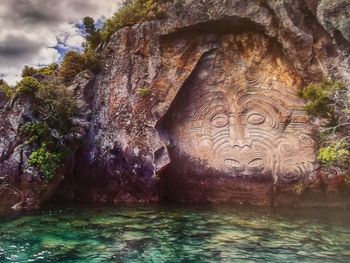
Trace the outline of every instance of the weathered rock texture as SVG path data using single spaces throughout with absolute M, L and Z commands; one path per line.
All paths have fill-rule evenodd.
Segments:
M 20 98 L 16 98 L 12 101 L 8 101 L 3 106 L 0 112 L 0 202 L 0 211 L 12 209 L 17 210 L 31 210 L 39 207 L 41 202 L 47 199 L 52 193 L 63 179 L 63 173 L 66 173 L 67 169 L 60 168 L 56 175 L 49 184 L 45 183 L 37 172 L 26 164 L 31 151 L 30 146 L 27 145 L 22 135 L 21 129 L 25 123 L 33 119 L 32 110 L 32 98 L 25 96 Z
M 166 200 L 181 202 L 221 202 L 284 205 L 333 205 L 343 199 L 344 178 L 332 173 L 320 173 L 315 157 L 317 131 L 303 110 L 303 103 L 297 96 L 298 90 L 325 77 L 341 80 L 350 86 L 350 31 L 349 4 L 347 0 L 176 0 L 166 4 L 167 17 L 162 20 L 149 22 L 118 30 L 102 52 L 102 71 L 94 81 L 91 75 L 83 73 L 72 88 L 82 103 L 81 108 L 86 114 L 82 119 L 88 122 L 86 143 L 77 151 L 73 177 L 67 176 L 58 191 L 70 200 L 117 203 L 122 202 L 155 202 Z M 2 184 L 0 201 L 8 206 L 23 202 L 26 190 L 33 192 L 32 183 L 23 188 L 19 182 L 25 180 L 21 167 L 25 150 L 19 147 L 22 143 L 17 129 L 29 110 L 24 104 L 15 105 L 1 117 L 0 146 L 0 177 L 17 182 Z M 0 96 L 0 105 L 6 104 Z M 34 203 L 39 204 L 40 200 L 36 197 Z
M 57 170 L 52 179 L 48 182 L 44 179 L 35 168 L 29 166 L 27 161 L 34 149 L 28 144 L 22 130 L 24 125 L 29 122 L 36 122 L 33 112 L 35 104 L 32 96 L 25 95 L 9 100 L 0 93 L 0 193 L 0 212 L 6 211 L 11 209 L 16 210 L 32 210 L 37 208 L 54 194 L 64 179 L 68 180 L 73 177 L 74 165 L 74 158 L 71 157 L 66 159 Z M 81 134 L 84 134 L 83 128 L 87 129 L 91 114 L 91 103 L 93 98 L 93 94 L 91 89 L 94 78 L 93 74 L 89 72 L 83 72 L 78 75 L 70 88 L 77 100 L 81 114 L 75 120 L 82 129 Z
M 345 1 L 249 0 L 245 1 L 209 0 L 180 0 L 166 5 L 167 18 L 122 29 L 114 34 L 110 42 L 103 52 L 104 68 L 95 85 L 94 113 L 90 128 L 89 139 L 76 171 L 77 199 L 99 202 L 152 202 L 160 199 L 184 202 L 231 202 L 261 204 L 295 204 L 316 192 L 327 193 L 328 184 L 319 191 L 320 177 L 315 159 L 315 131 L 303 110 L 303 103 L 297 96 L 297 92 L 307 84 L 328 77 L 343 80 L 348 86 L 350 82 L 349 51 L 349 4 Z M 326 179 L 332 178 L 331 173 Z
M 174 166 L 164 178 L 172 177 L 175 185 L 185 182 L 182 191 L 166 191 L 166 195 L 179 200 L 196 200 L 198 191 L 204 192 L 207 200 L 233 201 L 247 198 L 266 197 L 264 202 L 268 202 L 274 184 L 290 184 L 296 182 L 312 182 L 315 178 L 315 143 L 312 136 L 312 130 L 308 123 L 308 118 L 303 110 L 303 101 L 295 95 L 301 84 L 301 80 L 275 44 L 260 34 L 249 33 L 223 36 L 220 47 L 204 56 L 172 106 L 161 129 L 168 131 L 168 143 L 171 147 L 170 156 Z M 181 167 L 175 168 L 181 162 Z M 194 192 L 191 188 L 198 188 Z

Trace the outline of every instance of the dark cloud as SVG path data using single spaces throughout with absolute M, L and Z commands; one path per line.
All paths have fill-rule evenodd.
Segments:
M 81 46 L 82 39 L 80 30 L 74 26 L 84 17 L 89 16 L 93 17 L 97 20 L 104 16 L 109 17 L 116 10 L 121 0 L 0 0 L 0 75 L 6 75 L 6 79 L 12 83 L 18 80 L 19 74 L 24 65 L 28 65 L 33 66 L 57 62 L 68 49 L 78 50 Z
M 98 10 L 98 6 L 99 4 L 103 5 L 105 1 L 100 1 L 72 0 L 4 0 L 7 1 L 7 7 L 10 11 L 5 17 L 9 22 L 20 23 L 29 26 L 33 24 L 37 24 L 46 23 L 52 24 L 79 19 L 80 17 L 76 17 L 76 15 L 82 14 L 90 14 L 94 13 L 94 10 Z M 114 0 L 110 0 L 111 2 Z
M 4 40 L 0 41 L 0 60 L 5 59 L 13 58 L 16 59 L 22 59 L 23 57 L 32 56 L 37 52 L 40 50 L 40 45 L 38 45 L 38 43 L 28 39 L 24 36 L 7 35 Z
M 51 6 L 46 4 L 53 1 L 43 1 L 21 0 L 8 0 L 6 5 L 7 9 L 12 11 L 5 14 L 5 18 L 9 23 L 26 24 L 29 26 L 32 24 L 43 23 L 56 23 L 62 20 L 62 15 L 60 15 L 59 9 L 56 9 L 56 13 L 54 8 L 58 6 L 51 3 Z

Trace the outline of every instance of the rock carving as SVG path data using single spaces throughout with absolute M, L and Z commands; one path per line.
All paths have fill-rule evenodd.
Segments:
M 229 175 L 236 176 L 240 175 L 247 176 L 260 173 L 272 173 L 276 177 L 283 177 L 288 180 L 312 173 L 314 169 L 314 142 L 307 124 L 308 119 L 306 114 L 303 110 L 303 103 L 296 94 L 299 81 L 281 54 L 271 49 L 259 50 L 258 46 L 253 44 L 253 40 L 262 42 L 263 47 L 268 45 L 268 40 L 257 36 L 244 35 L 229 38 L 225 41 L 223 46 L 205 57 L 194 74 L 193 79 L 187 87 L 188 91 L 177 112 L 173 114 L 171 135 L 180 155 L 189 156 L 206 162 L 210 167 Z M 246 44 L 250 42 L 253 47 Z

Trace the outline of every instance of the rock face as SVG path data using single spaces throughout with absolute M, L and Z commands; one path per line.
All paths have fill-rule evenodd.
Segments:
M 346 85 L 350 86 L 350 26 L 350 9 L 348 0 L 178 0 L 165 3 L 166 18 L 124 28 L 115 33 L 102 52 L 102 71 L 96 78 L 87 72 L 80 73 L 71 88 L 79 101 L 82 114 L 78 120 L 86 133 L 86 140 L 67 169 L 63 170 L 49 189 L 45 188 L 36 175 L 23 168 L 29 151 L 23 145 L 19 127 L 30 117 L 30 102 L 18 101 L 7 110 L 8 102 L 0 95 L 1 116 L 0 123 L 0 207 L 17 207 L 34 208 L 55 191 L 55 198 L 62 200 L 62 196 L 71 200 L 101 203 L 174 201 L 188 203 L 217 203 L 222 202 L 267 205 L 338 205 L 337 200 L 343 200 L 344 178 L 332 172 L 324 173 L 319 170 L 315 155 L 317 147 L 317 130 L 303 110 L 304 103 L 298 97 L 298 91 L 310 83 L 319 81 L 326 77 L 343 81 Z
M 170 198 L 195 201 L 198 190 L 205 192 L 206 200 L 220 201 L 239 200 L 259 195 L 259 201 L 268 202 L 274 184 L 288 184 L 296 182 L 312 182 L 315 178 L 315 143 L 312 137 L 312 130 L 308 123 L 308 118 L 303 110 L 303 102 L 295 95 L 301 84 L 301 80 L 293 68 L 275 44 L 260 34 L 250 34 L 225 35 L 220 42 L 220 47 L 204 56 L 170 109 L 163 126 L 169 136 L 166 141 L 171 145 L 170 157 L 175 166 L 163 175 L 165 182 L 168 178 L 175 185 L 186 182 L 181 191 L 166 191 L 166 195 Z M 182 167 L 175 168 L 180 162 Z M 169 184 L 164 182 L 165 187 Z
M 350 79 L 348 40 L 349 6 L 347 1 L 307 1 L 276 0 L 270 1 L 180 0 L 166 5 L 167 18 L 122 29 L 115 34 L 103 52 L 103 69 L 95 84 L 94 112 L 90 126 L 89 138 L 76 170 L 77 199 L 98 202 L 152 202 L 162 200 L 182 202 L 228 202 L 262 204 L 297 204 L 313 186 L 321 184 L 315 156 L 316 144 L 315 130 L 303 110 L 303 103 L 297 96 L 298 90 L 311 82 L 327 77 L 339 79 L 349 85 Z
M 0 113 L 0 125 L 1 129 L 0 134 L 0 212 L 11 209 L 18 210 L 30 210 L 38 208 L 41 202 L 45 200 L 55 189 L 63 179 L 63 175 L 66 171 L 61 169 L 57 172 L 57 176 L 48 184 L 44 183 L 39 174 L 30 167 L 27 166 L 27 161 L 31 151 L 30 147 L 26 144 L 22 134 L 21 129 L 25 123 L 33 119 L 32 112 L 32 101 L 30 97 L 25 96 L 20 98 L 16 98 L 12 101 L 8 101 L 3 107 Z
M 11 209 L 16 210 L 32 210 L 37 208 L 55 193 L 64 179 L 68 180 L 73 177 L 74 165 L 74 158 L 70 158 L 61 165 L 52 179 L 47 183 L 34 168 L 29 166 L 27 162 L 29 157 L 33 150 L 27 143 L 22 131 L 23 126 L 27 123 L 36 121 L 33 113 L 34 107 L 34 102 L 32 97 L 26 95 L 14 98 L 10 101 L 0 94 L 0 193 L 0 213 Z M 91 116 L 92 91 L 91 90 L 94 77 L 91 72 L 82 72 L 76 78 L 71 88 L 74 92 L 81 114 L 75 121 L 79 122 L 82 128 L 87 127 Z

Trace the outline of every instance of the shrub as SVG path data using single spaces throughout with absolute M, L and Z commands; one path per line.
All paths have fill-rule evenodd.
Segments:
M 0 92 L 4 93 L 7 98 L 10 98 L 14 96 L 15 94 L 15 89 L 6 83 L 5 81 L 1 80 L 0 81 Z
M 316 84 L 311 84 L 305 88 L 301 94 L 302 98 L 308 102 L 305 108 L 308 113 L 312 115 L 330 119 L 330 121 L 334 119 L 335 109 L 331 106 L 334 102 L 334 95 L 338 92 L 340 92 L 345 89 L 344 84 L 334 81 L 324 80 L 323 82 Z
M 49 132 L 49 128 L 46 122 L 38 122 L 36 123 L 27 123 L 23 128 L 23 132 L 25 136 L 29 137 L 28 142 L 29 144 L 34 143 L 40 143 L 48 138 L 50 134 Z
M 36 68 L 28 66 L 25 66 L 22 71 L 22 74 L 21 74 L 23 78 L 26 77 L 30 77 L 36 74 L 42 74 L 46 76 L 49 76 L 53 74 L 58 68 L 59 67 L 58 64 L 54 63 L 44 67 L 40 68 Z
M 48 150 L 46 145 L 44 144 L 35 151 L 29 156 L 28 163 L 31 166 L 36 167 L 44 176 L 44 180 L 49 181 L 53 177 L 62 159 L 62 153 L 52 152 Z
M 150 95 L 151 94 L 151 90 L 149 88 L 145 87 L 142 87 L 137 89 L 137 94 L 141 96 L 141 97 L 145 97 Z
M 29 66 L 25 66 L 22 70 L 22 75 L 21 73 L 22 78 L 26 77 L 30 77 L 37 73 L 38 72 L 37 69 L 34 68 Z
M 307 102 L 306 109 L 308 113 L 320 119 L 322 124 L 320 128 L 320 135 L 321 146 L 318 154 L 318 158 L 323 166 L 337 166 L 349 168 L 350 161 L 350 138 L 349 134 L 350 126 L 350 111 L 348 110 L 350 107 L 349 93 L 344 84 L 336 81 L 324 80 L 323 82 L 316 84 L 312 84 L 305 88 L 300 94 Z
M 76 75 L 85 69 L 85 60 L 82 54 L 73 51 L 69 51 L 65 56 L 61 65 L 60 71 L 60 75 L 63 79 L 66 82 L 70 82 L 74 79 Z
M 46 76 L 50 76 L 52 75 L 58 70 L 59 66 L 58 64 L 54 63 L 52 64 L 51 64 L 45 67 L 38 69 L 38 73 L 42 74 Z
M 321 162 L 322 163 L 327 166 L 335 165 L 340 166 L 348 166 L 350 161 L 350 153 L 348 149 L 349 145 L 346 143 L 342 143 L 338 144 L 332 143 L 332 144 L 325 147 L 321 147 L 319 150 L 318 158 Z
M 69 83 L 73 81 L 76 75 L 83 71 L 87 69 L 89 69 L 96 74 L 97 73 L 99 72 L 100 68 L 100 62 L 98 57 L 95 52 L 89 49 L 88 49 L 82 54 L 72 51 L 68 52 L 65 57 L 62 63 L 60 70 L 60 76 L 63 78 L 64 82 Z
M 28 94 L 33 94 L 37 91 L 42 87 L 41 83 L 39 81 L 32 77 L 25 77 L 17 84 L 17 87 L 16 91 L 19 95 Z
M 89 49 L 87 50 L 86 50 L 83 56 L 84 57 L 85 69 L 90 69 L 93 73 L 97 74 L 100 70 L 100 68 L 101 68 L 99 59 L 95 52 Z
M 161 4 L 167 1 L 165 0 L 134 0 L 132 1 L 126 1 L 123 7 L 113 15 L 113 17 L 107 20 L 104 25 L 101 32 L 103 40 L 107 42 L 113 33 L 120 29 L 124 27 L 129 26 L 149 20 L 158 19 L 164 17 L 165 13 Z
M 78 108 L 72 92 L 64 86 L 44 85 L 35 93 L 34 107 L 33 110 L 35 118 L 41 121 L 28 123 L 23 127 L 23 132 L 27 139 L 27 144 L 31 145 L 35 149 L 28 159 L 28 164 L 38 169 L 38 170 L 47 181 L 51 179 L 60 163 L 67 154 L 73 149 L 75 140 L 76 128 L 72 120 L 78 113 Z
M 71 123 L 71 119 L 76 115 L 78 111 L 78 107 L 73 95 L 72 91 L 68 90 L 66 87 L 62 86 L 46 85 L 39 90 L 36 95 L 36 106 L 34 110 L 37 115 L 39 119 L 45 120 L 48 126 L 58 130 L 63 133 L 69 132 L 72 127 Z

